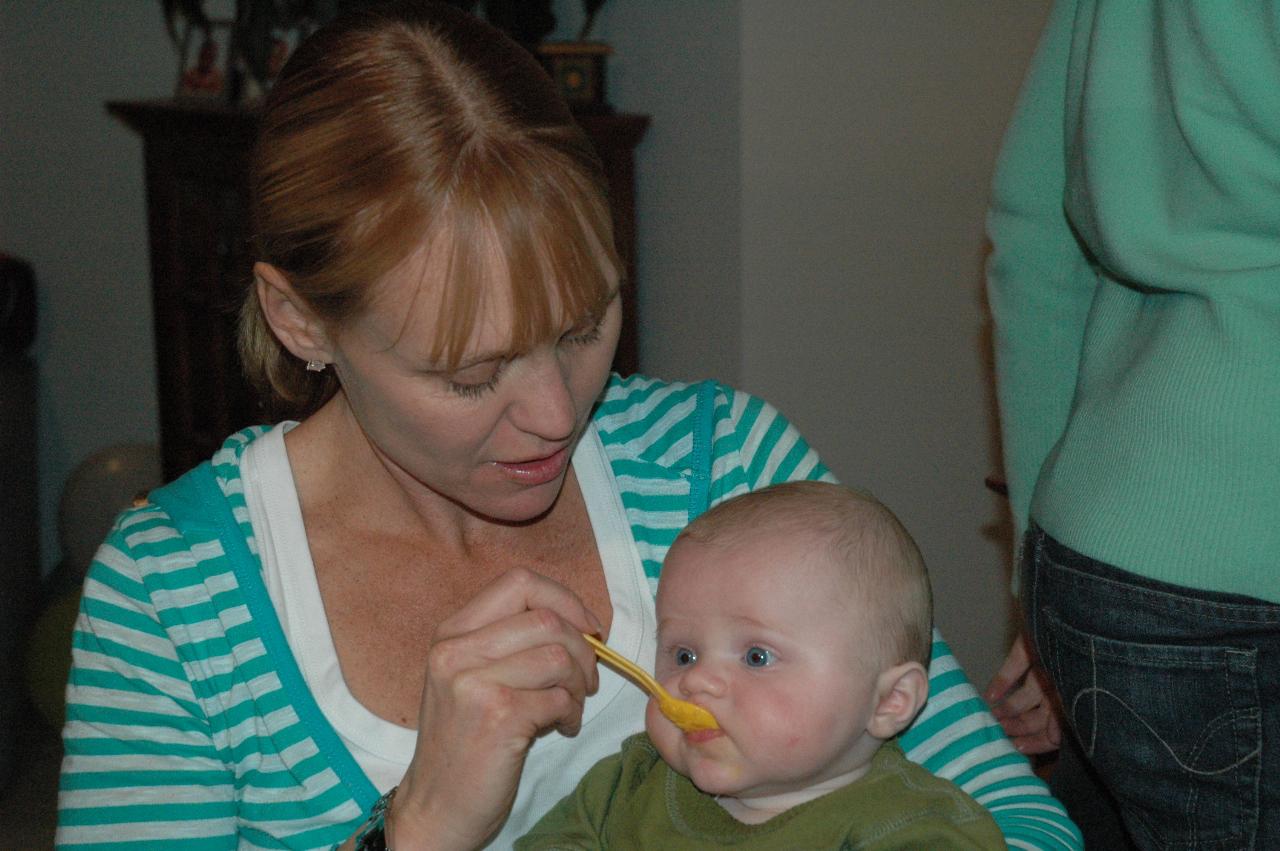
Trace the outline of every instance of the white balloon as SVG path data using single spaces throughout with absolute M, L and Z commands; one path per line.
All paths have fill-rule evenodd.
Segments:
M 64 487 L 59 505 L 58 522 L 59 539 L 66 567 L 81 573 L 87 569 L 98 546 L 102 543 L 120 512 L 130 506 L 135 498 L 163 483 L 158 449 L 154 444 L 115 444 L 94 452 L 74 469 Z

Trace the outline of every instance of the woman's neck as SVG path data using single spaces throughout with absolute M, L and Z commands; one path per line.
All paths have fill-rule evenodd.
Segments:
M 428 539 L 436 551 L 450 551 L 463 558 L 478 540 L 492 545 L 508 538 L 507 524 L 477 514 L 420 482 L 385 456 L 369 439 L 340 393 L 286 435 L 285 441 L 304 514 L 338 527 L 350 522 L 365 530 L 380 530 L 388 536 Z M 528 529 L 514 532 L 514 537 L 525 542 L 539 538 Z M 523 526 L 552 526 L 535 522 Z

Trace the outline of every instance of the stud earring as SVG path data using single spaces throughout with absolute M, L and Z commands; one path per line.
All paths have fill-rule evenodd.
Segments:
M 323 372 L 326 368 L 327 364 L 325 362 L 318 360 L 308 360 L 306 364 L 306 370 L 309 372 Z

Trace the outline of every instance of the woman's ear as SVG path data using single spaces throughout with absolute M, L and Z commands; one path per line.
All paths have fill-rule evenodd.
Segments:
M 265 262 L 256 262 L 253 268 L 255 289 L 264 318 L 281 344 L 302 361 L 328 363 L 333 361 L 330 341 L 323 325 L 293 289 L 287 277 L 277 268 Z
M 866 729 L 877 739 L 887 740 L 903 730 L 913 721 L 927 699 L 929 686 L 927 672 L 919 662 L 906 662 L 881 672 L 877 680 L 878 702 Z

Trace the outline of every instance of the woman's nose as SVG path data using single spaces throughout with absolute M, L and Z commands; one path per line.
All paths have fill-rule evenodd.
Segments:
M 512 408 L 512 420 L 521 430 L 551 442 L 566 440 L 571 437 L 577 424 L 577 410 L 570 384 L 569 366 L 565 364 L 551 352 L 535 352 L 526 357 L 527 368 L 520 377 L 519 396 Z

